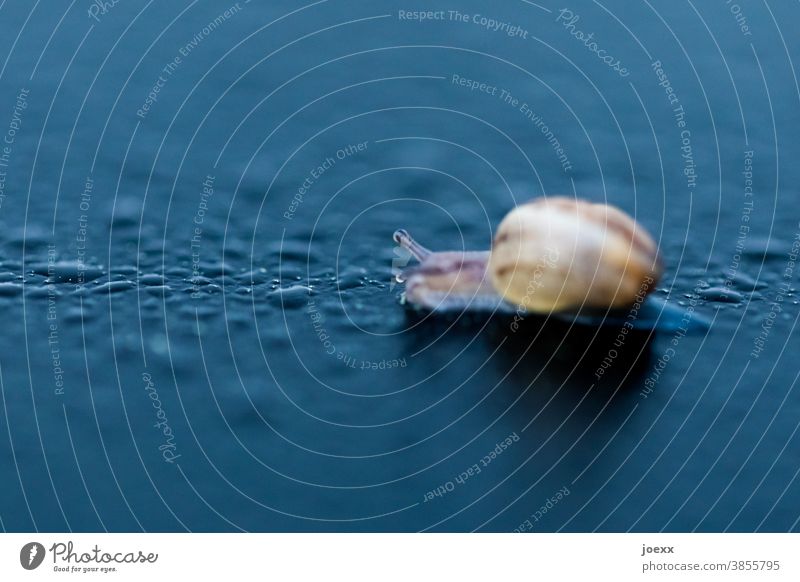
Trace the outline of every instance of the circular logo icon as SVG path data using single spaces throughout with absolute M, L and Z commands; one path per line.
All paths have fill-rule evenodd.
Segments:
M 42 564 L 46 553 L 44 546 L 37 542 L 29 542 L 23 546 L 20 552 L 20 562 L 23 568 L 27 570 L 33 570 Z

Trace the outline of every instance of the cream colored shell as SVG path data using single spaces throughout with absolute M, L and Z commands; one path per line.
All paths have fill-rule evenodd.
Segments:
M 494 289 L 508 302 L 532 312 L 575 311 L 584 308 L 624 308 L 642 300 L 654 288 L 663 272 L 656 244 L 644 228 L 616 207 L 559 197 L 537 199 L 514 209 L 504 218 L 497 231 L 488 265 L 488 273 Z

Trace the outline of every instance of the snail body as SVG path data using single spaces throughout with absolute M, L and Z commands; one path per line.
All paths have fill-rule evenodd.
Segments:
M 508 212 L 499 226 L 490 251 L 448 252 L 432 252 L 418 243 L 404 230 L 395 231 L 394 241 L 409 251 L 420 263 L 398 274 L 398 280 L 406 283 L 404 301 L 411 306 L 432 311 L 487 311 L 549 315 L 589 324 L 606 324 L 624 320 L 624 314 L 636 305 L 636 327 L 653 328 L 668 305 L 650 297 L 664 271 L 657 246 L 645 229 L 625 213 L 615 207 L 562 197 L 539 198 Z M 665 319 L 673 321 L 682 310 L 678 310 Z

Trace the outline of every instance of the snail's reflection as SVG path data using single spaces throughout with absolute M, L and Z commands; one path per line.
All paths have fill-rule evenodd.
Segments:
M 515 425 L 526 426 L 542 409 L 547 409 L 546 426 L 570 416 L 582 422 L 605 422 L 596 419 L 602 411 L 612 428 L 616 423 L 614 419 L 634 401 L 647 371 L 652 364 L 651 351 L 652 331 L 633 330 L 623 334 L 619 328 L 583 326 L 543 317 L 528 317 L 518 326 L 511 326 L 511 317 L 500 314 L 482 316 L 458 314 L 451 317 L 428 317 L 410 310 L 409 332 L 405 336 L 408 350 L 417 354 L 415 358 L 459 367 L 462 379 L 479 389 L 462 393 L 476 395 L 483 391 L 494 391 L 488 413 L 495 415 L 499 406 L 507 407 Z

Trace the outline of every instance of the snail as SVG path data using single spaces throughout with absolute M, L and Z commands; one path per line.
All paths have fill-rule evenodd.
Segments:
M 405 283 L 404 302 L 416 308 L 436 312 L 483 311 L 548 316 L 590 325 L 627 325 L 639 329 L 676 329 L 683 323 L 697 323 L 697 318 L 670 304 L 651 296 L 663 273 L 663 264 L 656 244 L 643 226 L 617 207 L 564 197 L 537 198 L 510 211 L 500 223 L 490 251 L 432 252 L 415 241 L 405 229 L 394 232 L 394 241 L 408 251 L 420 263 L 397 274 L 397 281 Z

